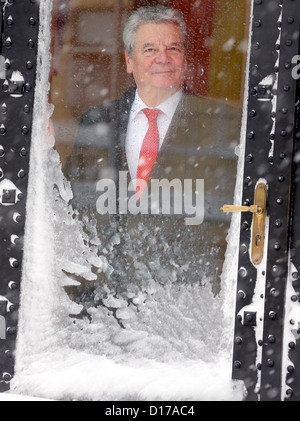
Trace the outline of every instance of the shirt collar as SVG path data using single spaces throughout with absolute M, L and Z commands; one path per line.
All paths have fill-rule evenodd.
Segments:
M 182 90 L 181 89 L 175 93 L 168 98 L 163 102 L 156 107 L 152 107 L 158 109 L 164 113 L 167 117 L 172 118 L 174 113 L 183 94 Z M 138 93 L 138 90 L 136 90 L 135 98 L 131 109 L 131 116 L 133 120 L 141 110 L 142 111 L 145 108 L 152 108 L 145 105 L 145 104 L 140 97 Z

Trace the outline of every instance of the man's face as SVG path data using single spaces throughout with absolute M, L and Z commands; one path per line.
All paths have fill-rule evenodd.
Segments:
M 150 96 L 156 93 L 166 97 L 179 90 L 182 84 L 184 76 L 186 64 L 184 46 L 184 41 L 182 33 L 178 27 L 172 23 L 149 23 L 139 26 L 137 31 L 134 51 L 131 58 L 125 51 L 127 72 L 132 73 L 138 88 L 139 92 Z

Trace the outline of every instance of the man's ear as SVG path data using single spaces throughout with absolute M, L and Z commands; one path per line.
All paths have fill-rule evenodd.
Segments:
M 132 60 L 127 50 L 125 50 L 125 60 L 127 73 L 131 73 L 133 72 L 132 61 Z

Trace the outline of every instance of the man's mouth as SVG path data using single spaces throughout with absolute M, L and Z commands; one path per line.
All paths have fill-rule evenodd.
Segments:
M 163 71 L 158 71 L 152 72 L 152 74 L 157 75 L 162 75 L 171 74 L 175 72 L 172 70 L 165 70 Z

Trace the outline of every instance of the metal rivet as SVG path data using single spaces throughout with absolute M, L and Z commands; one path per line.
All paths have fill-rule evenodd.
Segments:
M 293 280 L 294 279 L 298 279 L 299 275 L 299 273 L 297 272 L 293 272 L 292 275 Z
M 2 377 L 5 382 L 9 382 L 12 378 L 12 376 L 8 373 L 4 373 L 3 376 L 4 377 Z
M 18 223 L 22 222 L 22 218 L 21 215 L 17 215 L 15 219 L 17 223 L 18 221 Z
M 26 64 L 27 69 L 32 69 L 33 67 L 33 65 L 31 61 L 28 61 Z
M 258 20 L 254 22 L 254 26 L 258 28 L 259 27 L 261 27 L 261 22 L 262 21 Z
M 290 87 L 289 85 L 284 85 L 283 89 L 285 90 L 283 91 L 287 91 L 285 92 L 289 91 Z
M 6 133 L 6 129 L 5 126 L 2 125 L 0 128 L 0 134 L 3 135 Z
M 19 266 L 19 262 L 16 260 L 14 260 L 12 264 L 12 265 L 14 268 L 18 268 Z
M 283 159 L 286 158 L 286 154 L 283 152 L 281 152 L 279 156 L 281 158 L 279 159 Z
M 283 175 L 279 175 L 278 177 L 278 181 L 281 182 L 282 182 L 286 179 L 285 178 Z
M 9 38 L 4 41 L 4 45 L 6 48 L 10 48 L 12 44 L 11 38 L 10 40 Z
M 14 327 L 8 327 L 7 329 L 7 333 L 11 335 L 17 334 L 16 333 L 17 329 Z
M 30 111 L 30 107 L 26 104 L 23 109 L 25 113 L 29 113 Z
M 275 364 L 273 360 L 272 359 L 268 359 L 267 361 L 267 365 L 270 367 L 273 367 Z
M 22 148 L 20 152 L 20 155 L 23 156 L 27 156 L 27 152 L 25 148 Z
M 256 115 L 256 111 L 255 110 L 251 110 L 249 113 L 249 116 L 250 118 L 254 118 Z
M 31 91 L 32 87 L 31 84 L 27 83 L 25 85 L 25 91 L 27 92 Z
M 287 20 L 287 22 L 291 24 L 292 23 L 294 23 L 294 18 L 292 17 L 288 17 Z
M 33 48 L 35 44 L 35 43 L 31 38 L 28 42 L 28 46 L 31 48 Z
M 23 200 L 24 198 L 24 194 L 23 193 L 19 193 L 17 197 L 18 197 L 19 200 Z
M 22 131 L 23 134 L 28 134 L 29 130 L 26 126 L 24 126 L 21 131 Z
M 252 322 L 253 320 L 253 315 L 251 313 L 247 313 L 245 316 L 245 320 L 248 322 Z
M 247 154 L 246 161 L 247 162 L 249 163 L 253 161 L 253 157 L 250 153 L 248 156 Z
M 280 133 L 282 137 L 285 137 L 287 135 L 287 131 L 283 129 L 283 131 L 282 129 Z
M 274 245 L 274 249 L 278 251 L 279 249 L 280 251 L 281 245 L 280 247 L 280 243 L 276 242 Z
M 260 370 L 261 370 L 262 366 L 262 364 L 260 363 L 257 364 L 257 369 Z
M 30 17 L 29 22 L 30 25 L 34 26 L 36 23 L 35 19 L 32 17 Z
M 7 21 L 7 25 L 11 26 L 13 23 L 13 18 L 10 16 L 8 17 L 6 23 Z
M 257 65 L 253 65 L 255 66 L 252 66 L 251 70 L 251 74 L 254 76 L 256 76 L 259 72 L 258 66 Z
M 247 276 L 247 270 L 243 267 L 242 266 L 239 270 L 239 275 L 243 278 Z
M 298 299 L 296 295 L 292 295 L 291 297 L 291 301 L 295 302 L 299 300 Z
M 241 299 L 245 299 L 246 295 L 244 291 L 240 290 L 237 295 L 238 295 L 238 298 Z
M 289 342 L 288 346 L 289 346 L 290 349 L 294 349 L 296 345 L 295 342 Z
M 242 254 L 244 254 L 248 252 L 248 246 L 246 244 L 242 244 L 240 247 L 240 250 Z
M 276 339 L 274 335 L 270 335 L 269 334 L 268 339 L 270 343 L 275 343 Z
M 290 373 L 294 372 L 294 366 L 290 365 L 287 367 L 287 371 Z
M 291 389 L 287 389 L 286 391 L 286 395 L 290 397 L 293 395 L 293 390 Z
M 247 136 L 249 140 L 250 139 L 253 139 L 254 137 L 254 132 L 252 131 L 250 132 L 249 132 Z
M 287 39 L 289 40 L 286 40 L 285 44 L 288 46 L 290 46 L 294 43 L 293 42 L 291 39 Z
M 235 340 L 235 344 L 240 345 L 243 343 L 243 339 L 240 337 L 236 337 Z
M 241 368 L 241 362 L 239 361 L 234 361 L 234 368 L 239 369 Z
M 269 316 L 271 320 L 275 320 L 277 317 L 277 316 L 276 312 L 272 311 L 269 313 Z
M 244 230 L 248 230 L 249 226 L 249 225 L 245 220 L 242 224 L 243 231 Z
M 262 339 L 258 340 L 258 345 L 261 346 L 263 345 L 263 341 L 261 340 Z
M 5 350 L 5 354 L 7 358 L 12 358 L 12 351 L 10 350 Z
M 283 200 L 280 196 L 280 198 L 277 198 L 276 203 L 279 205 L 283 204 Z
M 26 174 L 27 173 L 23 170 L 20 170 L 18 174 L 19 179 L 20 178 L 24 178 Z

